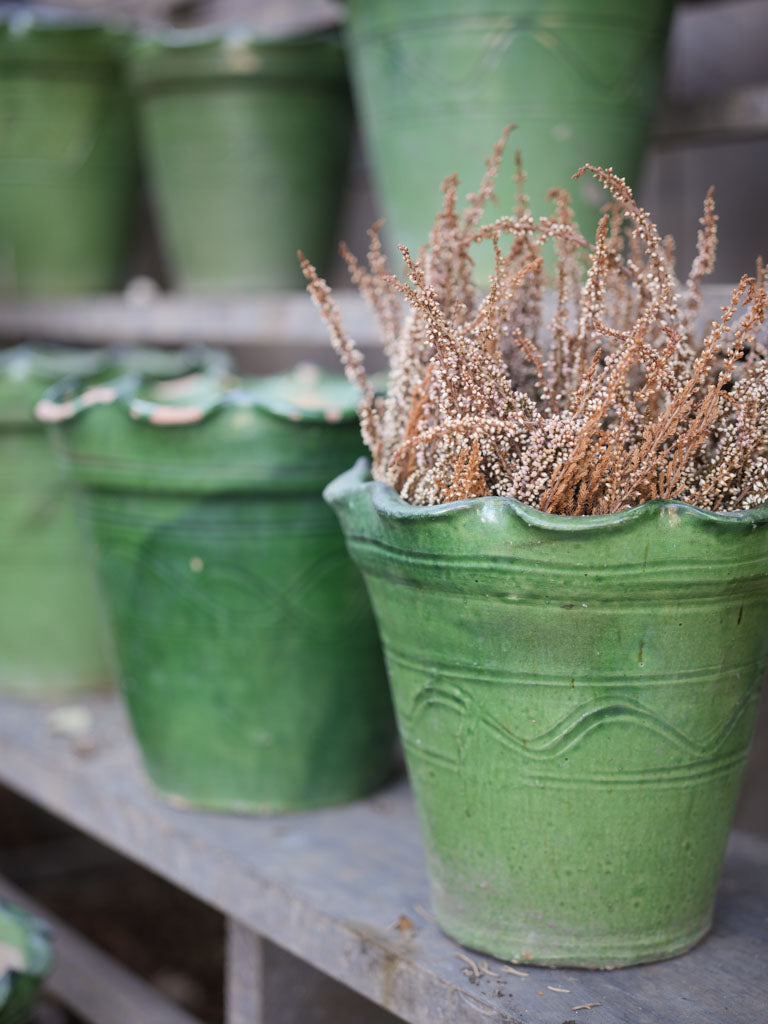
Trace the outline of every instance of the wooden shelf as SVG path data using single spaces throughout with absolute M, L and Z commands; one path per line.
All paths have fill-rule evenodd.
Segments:
M 531 968 L 527 978 L 509 974 L 492 958 L 469 954 L 493 973 L 474 977 L 458 946 L 440 932 L 430 914 L 425 870 L 410 793 L 403 780 L 366 801 L 313 813 L 261 818 L 193 812 L 171 808 L 154 794 L 144 778 L 119 703 L 110 697 L 84 702 L 93 724 L 86 741 L 55 734 L 48 706 L 32 706 L 16 700 L 0 699 L 0 782 L 225 914 L 241 936 L 263 936 L 407 1021 L 424 1024 L 556 1024 L 576 1020 L 592 1024 L 751 1024 L 764 1019 L 768 988 L 768 843 L 742 833 L 732 836 L 712 934 L 688 955 L 665 963 L 610 972 Z M 400 914 L 414 925 L 398 930 Z M 582 1011 L 573 1007 L 598 1004 Z
M 130 289 L 126 295 L 106 295 L 54 301 L 0 301 L 0 340 L 12 341 L 28 339 L 110 345 L 125 344 L 223 344 L 233 346 L 315 346 L 330 349 L 327 330 L 308 295 L 302 291 L 278 293 L 256 297 L 207 298 L 173 293 L 147 295 L 138 300 Z M 334 294 L 349 333 L 362 347 L 379 347 L 381 342 L 372 317 L 360 296 L 352 290 L 342 289 Z M 729 300 L 733 285 L 713 284 L 703 287 L 703 317 L 719 319 L 721 306 Z M 544 305 L 550 316 L 554 311 L 554 303 L 550 301 Z
M 202 297 L 170 293 L 154 293 L 138 299 L 130 289 L 126 294 L 112 294 L 57 300 L 0 301 L 0 339 L 13 340 L 27 339 L 109 345 L 151 344 L 314 345 L 330 348 L 328 333 L 308 294 L 302 291 L 275 293 L 258 297 Z M 357 292 L 342 289 L 336 297 L 348 329 L 359 345 L 380 345 L 372 318 Z

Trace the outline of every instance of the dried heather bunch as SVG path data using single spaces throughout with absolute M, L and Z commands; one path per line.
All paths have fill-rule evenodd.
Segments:
M 490 156 L 481 186 L 458 211 L 456 176 L 443 182 L 443 201 L 427 245 L 417 259 L 400 247 L 408 279 L 404 284 L 390 272 L 375 224 L 366 267 L 342 247 L 352 278 L 377 318 L 389 363 L 388 390 L 377 397 L 365 373 L 360 352 L 345 331 L 327 285 L 300 253 L 308 288 L 326 323 L 350 379 L 360 387 L 362 435 L 372 454 L 374 479 L 389 483 L 413 504 L 432 504 L 484 495 L 511 496 L 550 513 L 581 515 L 616 512 L 656 498 L 676 499 L 714 510 L 746 509 L 768 501 L 768 348 L 761 332 L 767 304 L 761 265 L 754 277 L 743 277 L 719 319 L 697 337 L 702 280 L 714 267 L 717 237 L 713 192 L 705 197 L 696 257 L 684 287 L 675 278 L 673 242 L 662 238 L 624 180 L 608 169 L 586 165 L 575 177 L 590 171 L 612 196 L 591 246 L 574 225 L 568 193 L 554 189 L 552 215 L 533 219 L 523 193 L 524 175 L 517 160 L 518 202 L 514 214 L 481 224 L 503 155 L 508 129 Z M 485 295 L 474 286 L 472 249 L 481 242 L 493 246 L 494 270 Z M 543 257 L 546 245 L 554 248 L 555 270 L 550 282 Z M 554 314 L 545 314 L 545 287 L 554 286 Z

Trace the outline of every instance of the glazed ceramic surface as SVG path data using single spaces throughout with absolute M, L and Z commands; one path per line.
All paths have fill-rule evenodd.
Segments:
M 350 552 L 364 573 L 377 617 L 428 860 L 435 913 L 444 929 L 460 942 L 511 961 L 606 968 L 674 956 L 696 943 L 710 927 L 714 896 L 750 741 L 768 655 L 768 509 L 717 515 L 672 502 L 655 502 L 619 515 L 573 518 L 546 515 L 506 498 L 484 498 L 432 507 L 411 507 L 389 487 L 369 482 L 363 460 L 325 490 L 341 520 Z
M 272 41 L 253 39 L 240 32 L 221 37 L 180 31 L 144 42 L 135 49 L 133 75 L 151 189 L 163 243 L 177 287 L 219 293 L 301 287 L 303 280 L 295 253 L 300 246 L 320 266 L 328 259 L 336 240 L 336 222 L 344 179 L 351 114 L 341 47 L 336 39 L 324 36 Z
M 202 352 L 166 353 L 143 350 L 117 351 L 75 349 L 64 346 L 22 345 L 0 352 L 0 691 L 35 697 L 58 697 L 108 685 L 111 679 L 104 633 L 104 620 L 85 538 L 78 518 L 73 486 L 41 424 L 36 421 L 33 412 L 37 400 L 51 383 L 70 374 L 94 380 L 123 368 L 140 366 L 149 373 L 172 374 L 222 357 Z
M 0 607 L 0 691 L 29 696 L 57 696 L 107 685 L 109 678 L 98 599 L 86 548 L 78 526 L 73 490 L 41 425 L 33 417 L 34 403 L 53 380 L 68 372 L 95 373 L 102 362 L 98 352 L 69 352 L 23 346 L 0 354 Z
M 496 188 L 501 214 L 514 211 L 517 191 L 512 149 L 521 149 L 534 216 L 552 211 L 546 195 L 553 186 L 567 187 L 573 196 L 576 219 L 588 238 L 594 230 L 606 194 L 589 176 L 572 183 L 571 176 L 585 162 L 610 166 L 633 181 L 649 136 L 662 78 L 666 36 L 672 4 L 669 0 L 617 4 L 612 0 L 484 0 L 479 4 L 462 0 L 350 0 L 348 39 L 356 104 L 390 241 L 409 245 L 414 253 L 428 236 L 441 199 L 437 185 L 451 172 L 460 174 L 462 195 L 477 188 L 485 160 L 507 123 L 517 124 Z M 494 258 L 489 250 L 479 264 L 480 276 L 490 274 Z
M 271 811 L 317 806 L 355 798 L 383 783 L 392 771 L 394 724 L 376 630 L 360 574 L 348 556 L 336 519 L 321 499 L 322 486 L 361 450 L 353 394 L 342 379 L 307 370 L 224 388 L 194 378 L 142 391 L 133 386 L 91 407 L 87 392 L 70 407 L 62 396 L 50 404 L 73 416 L 61 424 L 61 442 L 83 488 L 108 605 L 122 685 L 150 778 L 164 794 L 181 802 L 221 809 Z
M 42 17 L 16 7 L 13 13 L 0 13 L 0 293 L 38 295 L 76 294 L 115 288 L 120 284 L 135 189 L 135 142 L 128 96 L 122 81 L 119 35 L 54 12 Z
M 0 1024 L 25 1024 L 29 1019 L 40 984 L 51 967 L 52 952 L 48 928 L 44 923 L 17 906 L 0 902 L 0 960 L 9 965 L 4 969 L 0 966 Z

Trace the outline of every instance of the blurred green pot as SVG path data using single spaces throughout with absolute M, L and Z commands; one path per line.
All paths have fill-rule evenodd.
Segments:
M 133 204 L 135 179 L 135 143 L 128 98 L 121 79 L 119 35 L 58 15 L 36 16 L 33 9 L 17 9 L 0 16 L 0 292 L 9 295 L 55 295 L 115 289 L 120 283 Z
M 47 386 L 69 371 L 95 375 L 102 363 L 101 353 L 93 351 L 66 351 L 41 347 L 23 346 L 0 353 L 0 536 L 0 691 L 28 696 L 55 696 L 105 686 L 109 680 L 97 593 L 77 521 L 74 494 L 43 428 L 34 420 L 33 405 Z
M 510 145 L 521 149 L 534 216 L 550 212 L 545 196 L 553 186 L 569 187 L 573 194 L 576 219 L 589 238 L 606 195 L 590 178 L 573 183 L 570 177 L 585 161 L 612 167 L 631 181 L 637 173 L 650 132 L 663 75 L 664 53 L 672 0 L 619 3 L 608 0 L 483 0 L 480 4 L 461 0 L 349 0 L 348 40 L 355 97 L 389 238 L 416 251 L 429 233 L 441 197 L 436 185 L 450 173 L 459 172 L 464 193 L 477 188 L 479 169 L 507 123 L 517 123 Z M 500 213 L 511 213 L 515 207 L 514 163 L 508 156 L 496 184 Z M 480 270 L 489 274 L 493 260 L 490 251 Z
M 181 289 L 211 293 L 232 293 L 300 287 L 304 284 L 295 253 L 300 246 L 320 264 L 327 260 L 335 240 L 337 215 L 344 182 L 351 114 L 341 45 L 334 37 L 322 36 L 261 42 L 235 31 L 222 37 L 179 31 L 136 45 L 132 68 L 150 184 L 163 245 L 175 284 Z
M 327 488 L 324 495 L 339 514 L 350 552 L 364 573 L 378 622 L 426 851 L 434 910 L 443 929 L 464 944 L 515 962 L 606 968 L 670 957 L 686 951 L 706 933 L 755 719 L 768 653 L 768 507 L 733 515 L 704 512 L 676 502 L 656 502 L 608 517 L 549 516 L 506 498 L 482 498 L 431 507 L 411 507 L 390 488 L 370 481 L 363 460 Z
M 52 954 L 48 926 L 19 907 L 5 903 L 0 903 L 0 1024 L 26 1024 L 30 1017 L 41 982 L 51 968 Z
M 322 486 L 361 451 L 352 391 L 344 381 L 310 368 L 224 390 L 205 378 L 141 390 L 129 381 L 94 405 L 88 391 L 70 402 L 65 389 L 49 391 L 48 412 L 60 420 L 60 439 L 85 494 L 118 657 L 120 679 L 149 776 L 162 793 L 183 803 L 228 810 L 283 811 L 351 800 L 378 787 L 391 774 L 394 724 L 376 630 L 361 577 L 348 556 L 336 519 L 321 499 Z
M 61 377 L 72 375 L 95 380 L 119 369 L 140 366 L 147 372 L 172 375 L 219 356 L 196 353 L 166 353 L 143 350 L 117 351 L 75 349 L 62 346 L 23 345 L 0 352 L 0 618 L 0 692 L 39 697 L 55 697 L 106 686 L 112 677 L 107 662 L 103 617 L 87 549 L 80 532 L 72 483 L 61 465 L 43 427 L 35 419 L 33 409 L 44 390 Z

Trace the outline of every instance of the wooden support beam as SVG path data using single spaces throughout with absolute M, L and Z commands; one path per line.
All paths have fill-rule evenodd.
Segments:
M 264 949 L 261 937 L 232 918 L 227 918 L 225 977 L 225 1024 L 265 1024 L 264 1009 L 265 988 L 264 981 Z

